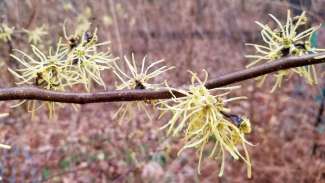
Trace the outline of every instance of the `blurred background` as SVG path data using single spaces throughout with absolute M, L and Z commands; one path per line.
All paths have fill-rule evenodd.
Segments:
M 152 121 L 148 120 L 143 111 L 136 111 L 136 117 L 128 122 L 119 124 L 111 118 L 120 105 L 119 103 L 82 104 L 77 112 L 69 105 L 59 108 L 57 118 L 49 120 L 46 110 L 39 110 L 34 121 L 24 107 L 9 108 L 18 101 L 1 102 L 1 112 L 11 113 L 8 117 L 0 119 L 0 135 L 1 143 L 13 145 L 11 150 L 0 150 L 0 173 L 3 182 L 86 182 L 167 182 L 207 182 L 231 183 L 236 182 L 279 182 L 325 182 L 325 117 L 324 106 L 325 84 L 324 78 L 325 64 L 317 66 L 319 77 L 319 85 L 312 87 L 296 76 L 284 82 L 282 88 L 270 93 L 274 82 L 270 76 L 261 88 L 257 87 L 255 79 L 240 83 L 243 87 L 232 95 L 237 96 L 247 96 L 249 100 L 233 103 L 231 107 L 235 113 L 249 116 L 253 126 L 253 133 L 247 137 L 255 146 L 249 148 L 253 163 L 253 179 L 246 179 L 246 168 L 242 162 L 227 158 L 224 176 L 218 178 L 219 164 L 215 161 L 207 160 L 203 161 L 200 175 L 196 172 L 198 160 L 194 150 L 187 150 L 176 156 L 183 144 L 181 139 L 168 137 L 159 129 L 166 121 L 157 119 L 158 113 L 154 114 Z M 323 24 L 325 17 L 325 0 L 312 0 L 308 1 L 296 0 L 173 0 L 95 0 L 0 0 L 0 21 L 16 28 L 12 41 L 0 43 L 0 58 L 1 68 L 0 87 L 14 86 L 14 79 L 6 69 L 16 64 L 9 56 L 13 52 L 13 48 L 30 51 L 28 37 L 23 29 L 32 31 L 44 25 L 46 33 L 38 44 L 46 49 L 57 42 L 58 38 L 63 36 L 62 26 L 65 19 L 68 34 L 74 32 L 74 28 L 85 20 L 91 22 L 91 28 L 97 27 L 100 41 L 110 40 L 112 53 L 116 56 L 130 55 L 133 51 L 139 63 L 145 54 L 152 60 L 165 59 L 167 65 L 176 66 L 177 70 L 171 71 L 162 76 L 173 86 L 180 86 L 189 83 L 190 75 L 186 70 L 192 70 L 202 76 L 202 69 L 207 69 L 210 79 L 244 68 L 249 62 L 243 55 L 253 52 L 245 47 L 245 43 L 261 43 L 260 30 L 254 21 L 273 24 L 267 13 L 271 13 L 281 20 L 286 19 L 287 9 L 291 9 L 297 16 L 305 9 L 313 25 Z M 325 48 L 325 26 L 314 35 L 313 44 Z M 104 72 L 103 77 L 109 89 L 113 89 L 115 80 L 110 72 Z M 104 90 L 97 86 L 96 91 Z

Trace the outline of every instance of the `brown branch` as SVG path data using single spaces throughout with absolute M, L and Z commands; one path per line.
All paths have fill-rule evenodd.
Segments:
M 46 90 L 33 87 L 14 87 L 12 88 L 6 88 L 0 89 L 0 101 L 24 99 L 29 100 L 35 100 L 50 101 L 66 103 L 76 103 L 81 104 L 106 102 L 129 101 L 161 99 L 171 98 L 172 96 L 168 90 L 161 90 L 157 91 L 149 90 L 122 90 L 108 91 L 89 93 L 83 93 L 61 92 Z M 325 52 L 322 53 L 312 54 L 299 57 L 286 57 L 269 63 L 227 74 L 207 82 L 206 88 L 211 89 L 224 86 L 242 81 L 260 76 L 277 71 L 297 67 L 310 65 L 325 62 Z M 173 90 L 173 92 L 178 97 L 183 95 Z

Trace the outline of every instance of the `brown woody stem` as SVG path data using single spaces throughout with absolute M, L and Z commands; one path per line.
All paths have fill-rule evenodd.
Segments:
M 11 88 L 4 88 L 0 89 L 0 101 L 15 100 L 19 100 L 23 99 L 28 100 L 34 100 L 51 101 L 65 103 L 75 103 L 79 104 L 94 103 L 107 102 L 130 101 L 161 99 L 167 99 L 173 97 L 168 90 L 161 90 L 157 91 L 149 90 L 118 90 L 88 93 L 59 92 L 36 88 L 37 87 L 13 87 Z M 297 67 L 305 66 L 325 62 L 325 52 L 321 53 L 313 54 L 297 57 L 287 57 L 268 63 L 245 69 L 221 76 L 211 80 L 206 83 L 206 88 L 211 89 L 224 86 L 242 81 L 260 76 L 277 71 Z M 183 95 L 173 90 L 174 95 L 178 97 Z

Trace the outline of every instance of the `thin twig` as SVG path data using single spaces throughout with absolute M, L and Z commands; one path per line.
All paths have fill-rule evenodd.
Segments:
M 109 0 L 109 4 L 110 10 L 112 14 L 114 24 L 114 28 L 118 44 L 119 54 L 119 55 L 122 59 L 123 56 L 123 48 L 121 38 L 119 27 L 118 23 L 117 16 L 115 8 L 115 2 L 114 4 L 113 0 Z
M 320 127 L 323 121 L 324 120 L 322 120 L 325 109 L 325 97 L 323 91 L 322 91 L 325 87 L 325 81 L 322 89 L 321 92 L 321 101 L 320 103 L 318 112 L 316 117 L 316 121 L 314 125 L 315 129 L 314 131 L 315 135 L 315 139 L 312 146 L 312 155 L 316 155 L 316 153 L 318 149 L 321 145 L 317 143 L 320 143 L 318 142 L 317 142 L 317 138 L 319 134 L 318 130 L 316 129 Z
M 167 99 L 172 97 L 172 94 L 166 89 L 156 91 L 150 90 L 119 90 L 88 93 L 59 92 L 36 88 L 37 87 L 15 87 L 11 88 L 6 88 L 0 89 L 0 101 L 25 99 L 28 100 L 34 100 L 51 101 L 65 103 L 75 103 L 79 104 L 94 103 L 107 102 L 130 101 L 162 99 Z M 286 57 L 269 63 L 227 74 L 211 80 L 207 82 L 206 87 L 210 89 L 224 86 L 242 81 L 260 76 L 277 71 L 297 67 L 305 66 L 314 64 L 325 63 L 325 52 L 321 53 L 313 54 L 297 57 Z M 180 93 L 173 90 L 174 95 L 178 97 L 184 96 Z
M 315 124 L 314 126 L 317 128 L 322 122 L 322 117 L 324 112 L 325 106 L 325 96 L 322 95 L 321 101 L 318 112 Z
M 32 4 L 33 7 L 31 15 L 25 27 L 27 29 L 31 28 L 37 18 L 38 14 L 39 14 L 39 10 L 40 2 L 38 1 L 34 2 L 36 1 L 33 1 Z

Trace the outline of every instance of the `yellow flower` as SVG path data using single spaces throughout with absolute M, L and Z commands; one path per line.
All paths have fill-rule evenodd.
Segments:
M 113 20 L 112 20 L 111 16 L 107 15 L 105 15 L 102 17 L 102 21 L 105 26 L 109 26 L 113 24 Z
M 63 26 L 64 37 L 68 42 L 61 44 L 62 48 L 62 52 L 67 55 L 67 61 L 70 65 L 70 69 L 74 70 L 78 72 L 80 77 L 80 83 L 84 84 L 87 91 L 90 91 L 91 87 L 92 81 L 96 82 L 100 86 L 106 87 L 106 86 L 101 76 L 101 71 L 106 70 L 112 68 L 112 64 L 117 60 L 110 52 L 106 52 L 98 51 L 98 48 L 102 46 L 108 45 L 110 42 L 97 43 L 97 29 L 92 33 L 88 31 L 84 32 L 80 35 L 76 33 L 72 36 L 68 37 L 66 33 L 65 26 Z
M 9 68 L 9 70 L 14 76 L 20 80 L 17 84 L 19 85 L 26 84 L 30 84 L 49 90 L 55 90 L 64 91 L 67 87 L 71 87 L 76 84 L 84 84 L 86 90 L 90 90 L 92 82 L 93 81 L 100 85 L 105 87 L 105 84 L 101 76 L 101 71 L 111 68 L 111 63 L 117 59 L 113 58 L 111 53 L 99 51 L 99 47 L 105 45 L 109 44 L 109 42 L 97 43 L 97 34 L 96 36 L 97 29 L 92 33 L 88 31 L 76 36 L 68 38 L 66 34 L 65 25 L 63 28 L 64 36 L 68 43 L 62 43 L 60 38 L 53 53 L 50 47 L 48 55 L 44 54 L 40 49 L 33 45 L 32 46 L 32 51 L 36 58 L 35 58 L 20 50 L 14 50 L 22 55 L 20 56 L 10 55 L 21 65 L 15 71 Z M 51 102 L 42 102 L 32 101 L 28 103 L 29 111 L 33 112 L 45 105 L 46 105 L 49 111 L 50 117 L 54 114 L 54 105 L 57 103 Z M 30 34 L 30 42 L 40 42 L 43 28 L 40 28 L 33 31 L 25 31 Z M 39 105 L 36 103 L 42 103 Z
M 9 71 L 15 76 L 21 80 L 21 81 L 17 83 L 18 85 L 27 84 L 34 84 L 39 87 L 50 90 L 58 90 L 63 91 L 65 86 L 71 86 L 76 78 L 76 76 L 71 78 L 71 73 L 65 72 L 68 66 L 65 60 L 65 55 L 60 52 L 60 42 L 57 47 L 55 52 L 53 54 L 51 47 L 49 50 L 49 54 L 47 55 L 40 50 L 36 47 L 32 45 L 32 51 L 36 58 L 34 58 L 26 53 L 19 50 L 14 50 L 18 53 L 22 55 L 22 58 L 20 58 L 15 55 L 11 55 L 15 60 L 21 64 L 22 68 L 19 68 L 14 71 L 9 68 Z M 72 74 L 72 75 L 76 75 L 76 73 Z
M 133 52 L 132 54 L 132 63 L 129 61 L 127 57 L 123 57 L 126 63 L 128 68 L 129 73 L 129 76 L 127 72 L 123 72 L 118 66 L 116 66 L 114 71 L 115 75 L 119 78 L 119 80 L 123 83 L 117 86 L 118 91 L 119 90 L 124 89 L 160 89 L 158 88 L 162 86 L 162 83 L 158 84 L 154 84 L 149 82 L 161 74 L 165 72 L 174 68 L 175 67 L 171 67 L 163 66 L 158 68 L 151 71 L 154 67 L 155 66 L 160 64 L 164 62 L 165 61 L 161 60 L 154 62 L 147 67 L 146 66 L 146 57 L 143 58 L 141 68 L 138 68 L 135 60 Z
M 8 69 L 16 78 L 20 80 L 17 84 L 19 85 L 30 84 L 46 89 L 51 90 L 55 90 L 64 91 L 66 86 L 70 86 L 76 83 L 78 78 L 78 73 L 68 70 L 68 66 L 65 61 L 65 55 L 60 52 L 60 46 L 57 47 L 55 52 L 53 54 L 51 47 L 49 50 L 49 54 L 47 55 L 42 52 L 36 47 L 32 45 L 32 51 L 36 58 L 34 58 L 26 53 L 19 50 L 14 50 L 23 56 L 20 58 L 15 55 L 11 55 L 20 65 L 21 67 L 16 69 L 15 71 L 9 68 Z M 34 112 L 42 107 L 46 105 L 48 109 L 51 118 L 54 114 L 55 102 L 43 102 L 38 106 L 36 101 L 28 101 L 28 111 L 32 112 L 32 116 L 34 116 Z M 24 101 L 14 106 L 18 106 L 26 101 Z
M 11 40 L 11 35 L 12 35 L 14 31 L 14 27 L 11 27 L 11 28 L 6 24 L 2 23 L 4 24 L 1 24 L 0 29 L 0 40 L 4 41 L 5 42 L 6 42 Z
M 0 144 L 0 148 L 7 149 L 11 149 L 11 146 L 3 144 Z
M 295 17 L 291 18 L 291 13 L 292 12 L 288 11 L 286 23 L 284 25 L 274 16 L 271 13 L 270 16 L 275 22 L 278 28 L 273 29 L 268 26 L 263 24 L 259 22 L 255 22 L 262 28 L 261 35 L 265 45 L 251 44 L 246 45 L 254 47 L 256 51 L 256 55 L 248 55 L 245 57 L 254 59 L 252 63 L 248 64 L 247 67 L 251 67 L 263 61 L 266 62 L 271 62 L 280 58 L 288 56 L 301 56 L 307 54 L 320 52 L 325 50 L 312 47 L 310 41 L 312 34 L 317 31 L 319 27 L 312 27 L 305 30 L 301 30 L 306 26 L 307 22 L 307 18 L 304 11 L 300 16 Z M 275 75 L 276 81 L 271 91 L 273 92 L 276 88 L 281 86 L 282 79 L 293 73 L 295 73 L 302 77 L 306 79 L 309 84 L 317 84 L 317 78 L 315 70 L 315 67 L 311 65 L 312 66 L 307 66 L 295 68 L 285 71 L 278 71 Z M 260 78 L 262 78 L 260 83 L 262 84 L 266 76 Z
M 41 43 L 42 39 L 42 37 L 48 34 L 48 32 L 46 30 L 46 26 L 44 25 L 40 26 L 42 27 L 37 27 L 33 30 L 30 30 L 24 29 L 24 31 L 27 35 L 29 44 L 30 43 L 36 45 L 40 43 Z
M 83 34 L 83 38 L 78 46 L 73 49 L 68 55 L 69 62 L 73 65 L 75 65 L 80 74 L 82 80 L 87 90 L 90 90 L 92 80 L 101 86 L 106 87 L 106 86 L 101 76 L 101 71 L 106 70 L 112 68 L 111 64 L 116 61 L 116 60 L 110 52 L 101 52 L 96 49 L 101 46 L 109 44 L 109 42 L 96 43 L 97 36 L 96 38 L 96 32 L 94 32 L 94 37 L 90 40 L 85 39 L 87 32 Z
M 91 18 L 92 14 L 91 8 L 90 7 L 86 7 L 83 11 L 82 14 L 80 14 L 77 18 L 77 25 L 75 33 L 78 35 L 80 35 L 87 31 L 88 30 L 89 30 L 91 24 L 89 20 Z
M 185 144 L 179 153 L 188 148 L 193 148 L 198 149 L 199 159 L 198 171 L 200 174 L 200 168 L 203 155 L 203 152 L 209 143 L 214 143 L 213 149 L 211 151 L 209 157 L 217 159 L 221 158 L 221 163 L 219 176 L 223 175 L 224 168 L 225 154 L 227 151 L 235 160 L 242 159 L 246 164 L 248 177 L 251 177 L 251 164 L 249 155 L 245 145 L 250 143 L 246 141 L 244 135 L 251 132 L 250 121 L 246 118 L 242 118 L 238 116 L 229 114 L 230 110 L 225 105 L 232 101 L 245 98 L 246 97 L 236 97 L 227 99 L 223 98 L 238 87 L 231 87 L 219 88 L 208 90 L 204 85 L 207 80 L 207 74 L 205 70 L 206 76 L 203 82 L 192 72 L 192 83 L 188 90 L 188 91 L 181 89 L 173 89 L 185 95 L 184 97 L 177 98 L 175 97 L 169 100 L 162 100 L 157 104 L 161 106 L 157 108 L 163 111 L 162 115 L 169 111 L 173 114 L 167 124 L 162 127 L 161 129 L 168 128 L 167 133 L 172 135 L 183 134 L 184 136 Z M 244 156 L 236 146 L 240 145 L 244 150 Z M 212 93 L 217 91 L 222 92 L 216 95 L 212 95 Z
M 132 61 L 130 62 L 127 57 L 124 57 L 124 60 L 128 68 L 128 72 L 124 72 L 118 65 L 115 65 L 114 73 L 118 78 L 122 84 L 117 85 L 117 90 L 130 89 L 158 89 L 162 87 L 162 83 L 156 84 L 152 83 L 152 79 L 153 80 L 165 72 L 174 68 L 172 67 L 162 66 L 154 70 L 154 66 L 158 65 L 164 62 L 163 60 L 156 61 L 146 67 L 146 57 L 143 58 L 141 67 L 138 68 L 135 60 L 133 52 L 132 55 Z M 146 111 L 145 103 L 152 103 L 152 101 L 148 101 L 144 102 L 131 102 L 123 104 L 121 106 L 115 114 L 113 118 L 119 117 L 119 123 L 127 116 L 131 118 L 133 114 L 132 108 L 136 107 L 140 110 L 144 110 L 147 116 L 151 121 L 151 118 L 147 110 Z
M 69 2 L 64 2 L 63 5 L 63 9 L 66 11 L 70 11 L 74 10 L 74 9 L 73 5 Z

